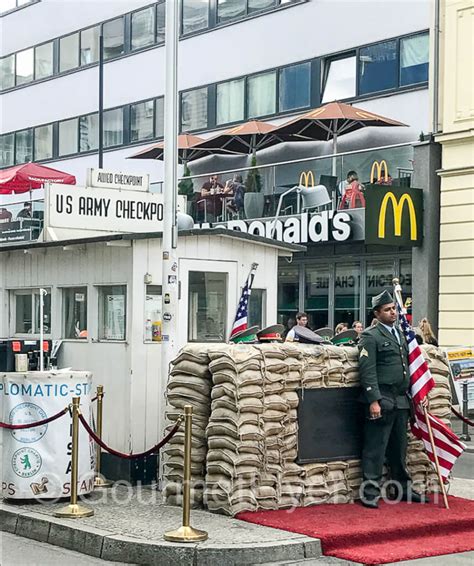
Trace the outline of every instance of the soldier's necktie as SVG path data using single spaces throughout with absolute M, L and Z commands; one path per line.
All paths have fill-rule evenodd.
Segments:
M 391 332 L 397 341 L 399 343 L 400 343 L 398 335 L 398 333 L 397 333 L 395 328 L 393 326 L 391 329 Z

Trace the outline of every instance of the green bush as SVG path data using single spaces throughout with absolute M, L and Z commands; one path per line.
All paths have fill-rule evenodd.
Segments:
M 258 169 L 251 169 L 248 174 L 245 182 L 246 192 L 261 192 L 262 188 L 262 181 L 261 176 Z M 257 160 L 255 155 L 253 155 L 251 161 L 251 166 L 254 167 L 257 165 Z
M 191 196 L 194 194 L 194 189 L 193 180 L 190 178 L 183 178 L 178 184 L 178 195 Z M 183 177 L 190 177 L 191 172 L 187 164 L 184 165 Z

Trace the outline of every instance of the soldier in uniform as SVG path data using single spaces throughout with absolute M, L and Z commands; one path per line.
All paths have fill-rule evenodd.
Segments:
M 390 467 L 391 479 L 398 483 L 401 499 L 420 503 L 428 500 L 411 488 L 411 481 L 406 468 L 407 434 L 407 426 L 410 413 L 408 357 L 408 348 L 403 334 L 394 326 L 397 316 L 394 300 L 387 290 L 372 299 L 372 306 L 378 324 L 367 329 L 361 335 L 359 346 L 359 369 L 365 412 L 364 440 L 362 460 L 363 481 L 361 499 L 363 506 L 377 509 L 384 462 L 386 456 Z

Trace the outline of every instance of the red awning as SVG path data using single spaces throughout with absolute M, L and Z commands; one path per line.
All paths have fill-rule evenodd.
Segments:
M 47 182 L 59 183 L 73 185 L 77 184 L 75 176 L 69 174 L 58 170 L 34 163 L 27 163 L 25 164 L 9 168 L 4 170 L 0 170 L 0 194 L 24 193 L 36 189 L 40 188 Z

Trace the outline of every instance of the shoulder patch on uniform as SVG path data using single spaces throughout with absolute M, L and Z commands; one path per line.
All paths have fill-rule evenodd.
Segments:
M 363 357 L 364 356 L 369 357 L 369 355 L 366 349 L 365 348 L 361 348 L 363 349 L 360 352 L 359 357 Z
M 371 391 L 372 390 L 372 386 L 371 388 L 370 386 L 366 388 L 366 391 Z

